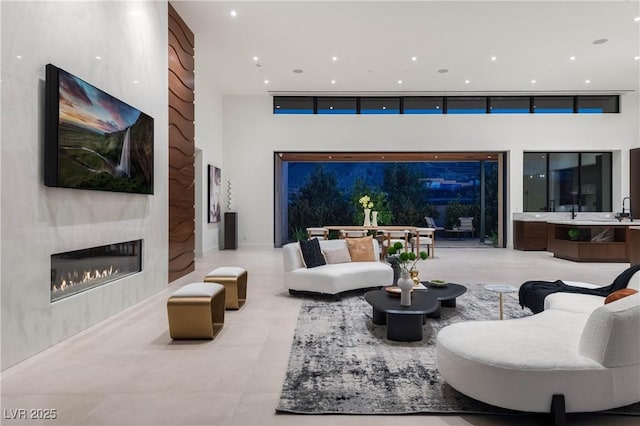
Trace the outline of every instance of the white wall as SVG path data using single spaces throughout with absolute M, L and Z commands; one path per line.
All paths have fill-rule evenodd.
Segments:
M 167 75 L 167 3 L 161 2 L 3 2 L 1 6 L 2 56 L 2 124 L 1 191 L 2 249 L 1 254 L 2 370 L 166 287 L 168 254 L 167 207 L 168 128 Z M 155 154 L 154 195 L 127 194 L 44 187 L 43 181 L 43 121 L 45 66 L 50 62 L 89 82 L 153 117 L 155 121 Z M 143 272 L 50 304 L 50 254 L 136 239 L 143 238 Z
M 273 245 L 273 152 L 281 151 L 507 151 L 509 156 L 507 213 L 510 220 L 511 212 L 522 212 L 522 164 L 524 151 L 614 151 L 614 160 L 613 193 L 614 206 L 628 193 L 629 165 L 628 150 L 639 145 L 638 110 L 638 94 L 634 93 L 621 96 L 621 114 L 583 115 L 446 115 L 440 116 L 418 115 L 272 115 L 272 98 L 268 96 L 224 96 L 224 160 L 228 178 L 234 181 L 239 224 L 238 229 L 239 244 Z M 507 230 L 513 229 L 509 222 Z M 507 242 L 511 246 L 511 235 Z
M 208 223 L 208 165 L 212 165 L 222 169 L 221 204 L 222 212 L 226 211 L 226 205 L 225 200 L 227 171 L 224 167 L 222 145 L 223 134 L 222 115 L 222 96 L 210 77 L 215 74 L 217 66 L 210 49 L 198 49 L 200 37 L 196 34 L 195 39 L 195 65 L 197 71 L 195 75 L 195 142 L 196 148 L 201 150 L 201 170 L 195 170 L 198 174 L 196 180 L 201 179 L 196 188 L 196 226 L 198 235 L 196 237 L 196 256 L 201 256 L 218 249 L 222 236 L 221 231 L 222 223 Z

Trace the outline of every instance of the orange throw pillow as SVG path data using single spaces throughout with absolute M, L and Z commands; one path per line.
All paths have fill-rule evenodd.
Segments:
M 375 258 L 372 240 L 372 236 L 366 236 L 368 237 L 356 238 L 346 238 L 347 247 L 351 258 L 351 262 L 371 261 L 375 261 Z
M 630 295 L 637 293 L 638 291 L 634 289 L 633 289 L 626 288 L 615 291 L 607 296 L 604 303 L 607 304 L 615 301 Z

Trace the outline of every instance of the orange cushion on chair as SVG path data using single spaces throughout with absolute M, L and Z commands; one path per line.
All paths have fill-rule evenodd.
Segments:
M 604 303 L 607 304 L 615 301 L 638 292 L 637 290 L 626 288 L 625 288 L 613 292 L 607 296 Z

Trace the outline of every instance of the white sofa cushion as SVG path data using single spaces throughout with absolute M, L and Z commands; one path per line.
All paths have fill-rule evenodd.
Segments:
M 605 297 L 600 296 L 575 293 L 567 293 L 559 292 L 548 295 L 544 301 L 544 310 L 555 309 L 571 312 L 590 313 L 604 304 Z M 640 291 L 640 273 L 635 273 L 630 280 L 626 287 Z M 587 288 L 597 288 L 602 286 L 589 283 L 568 281 L 562 281 L 568 285 Z
M 446 327 L 438 333 L 438 343 L 450 348 L 466 358 L 486 364 L 498 364 L 504 368 L 528 370 L 542 369 L 585 368 L 597 368 L 597 363 L 579 355 L 577 350 L 581 334 L 575 330 L 581 330 L 588 318 L 584 314 L 564 312 L 555 310 L 549 310 L 530 316 L 517 319 L 498 321 L 478 321 L 457 323 Z
M 559 292 L 546 296 L 544 302 L 544 310 L 555 309 L 571 312 L 586 313 L 587 314 L 604 304 L 604 298 L 600 296 L 574 293 L 567 293 Z M 601 286 L 589 283 L 568 281 L 562 281 L 566 284 L 572 286 L 588 288 L 596 288 Z
M 393 271 L 391 267 L 381 262 L 349 262 L 351 263 L 330 264 L 310 269 L 300 268 L 285 274 L 285 288 L 301 291 L 309 291 L 330 294 L 336 294 L 344 291 L 377 286 L 390 285 L 393 280 Z
M 640 369 L 640 292 L 599 307 L 593 311 L 588 319 L 581 336 L 579 346 L 579 353 L 607 367 L 614 367 L 631 365 L 636 364 Z
M 349 251 L 347 248 L 339 248 L 335 249 L 329 249 L 321 250 L 328 264 L 346 263 L 351 262 L 351 259 Z

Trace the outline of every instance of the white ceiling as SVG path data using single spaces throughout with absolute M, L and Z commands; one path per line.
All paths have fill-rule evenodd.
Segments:
M 387 92 L 391 93 L 522 92 L 617 92 L 638 90 L 640 78 L 640 61 L 633 57 L 640 55 L 640 22 L 633 19 L 640 16 L 640 0 L 625 1 L 407 1 L 256 1 L 171 1 L 174 7 L 196 35 L 196 55 L 211 54 L 215 68 L 196 71 L 210 74 L 223 94 L 257 94 L 294 92 L 315 93 L 354 93 Z M 593 44 L 597 39 L 609 39 L 605 44 Z M 233 9 L 237 12 L 236 18 L 229 15 Z M 293 69 L 304 70 L 297 75 Z

